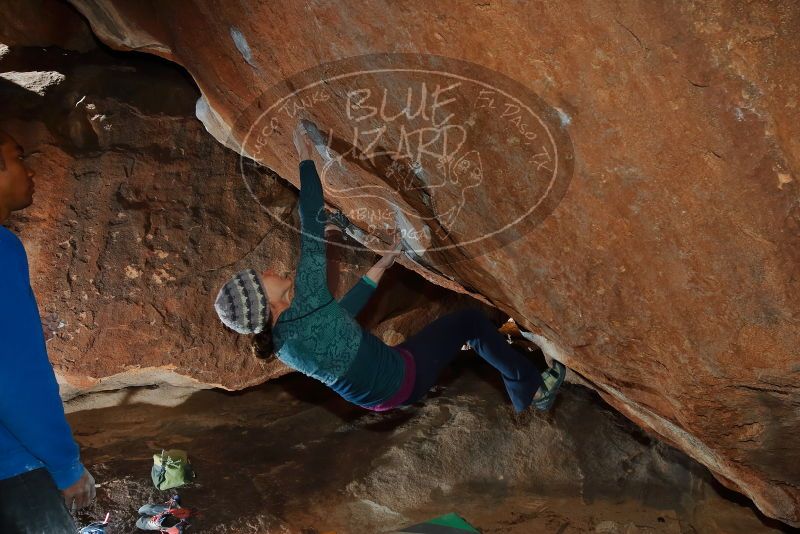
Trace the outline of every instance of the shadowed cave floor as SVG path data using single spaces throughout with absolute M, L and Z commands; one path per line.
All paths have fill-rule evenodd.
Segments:
M 199 391 L 174 408 L 134 401 L 117 406 L 73 412 L 68 416 L 86 461 L 99 483 L 97 504 L 79 516 L 83 524 L 112 512 L 109 533 L 135 533 L 136 510 L 142 503 L 164 501 L 169 493 L 154 490 L 149 475 L 153 453 L 165 448 L 187 449 L 199 478 L 179 491 L 185 505 L 198 511 L 188 532 L 246 533 L 378 533 L 455 510 L 484 533 L 635 533 L 780 532 L 781 526 L 760 516 L 747 501 L 721 488 L 704 468 L 678 451 L 646 436 L 642 431 L 603 404 L 596 395 L 583 387 L 567 385 L 551 413 L 514 414 L 494 370 L 472 355 L 465 355 L 423 404 L 379 415 L 351 406 L 312 380 L 295 374 L 243 392 Z

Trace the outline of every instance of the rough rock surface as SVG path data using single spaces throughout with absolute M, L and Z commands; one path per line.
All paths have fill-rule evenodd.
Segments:
M 80 15 L 66 3 L 58 0 L 4 0 L 0 14 L 0 43 L 7 45 L 38 47 L 56 46 L 68 50 L 86 52 L 96 47 L 96 40 L 86 22 Z
M 608 408 L 590 390 L 577 386 L 566 387 L 554 411 L 547 415 L 532 412 L 518 418 L 507 405 L 498 375 L 474 356 L 465 352 L 462 362 L 425 403 L 394 413 L 370 414 L 345 403 L 323 387 L 309 388 L 305 377 L 293 375 L 238 394 L 207 391 L 197 393 L 179 407 L 163 408 L 136 402 L 124 406 L 74 413 L 68 416 L 84 454 L 101 483 L 97 504 L 80 516 L 84 523 L 111 512 L 114 534 L 134 533 L 135 512 L 142 503 L 165 501 L 169 492 L 155 492 L 149 477 L 153 451 L 176 446 L 188 450 L 199 478 L 179 491 L 185 505 L 198 512 L 191 530 L 229 534 L 298 533 L 376 534 L 454 510 L 487 534 L 576 533 L 637 534 L 748 534 L 780 532 L 780 524 L 765 522 L 753 508 L 726 500 L 708 471 L 679 451 L 646 437 L 636 426 Z
M 798 81 L 800 6 L 792 0 L 744 3 L 734 0 L 647 3 L 623 2 L 566 3 L 360 2 L 179 3 L 72 0 L 101 40 L 119 49 L 151 52 L 186 66 L 203 94 L 197 109 L 210 131 L 229 146 L 247 145 L 245 126 L 255 123 L 259 95 L 287 76 L 338 58 L 378 52 L 428 53 L 464 59 L 515 79 L 551 106 L 545 122 L 572 146 L 574 171 L 563 201 L 537 226 L 505 243 L 486 239 L 468 259 L 451 250 L 404 262 L 442 285 L 479 294 L 536 333 L 545 349 L 585 378 L 620 411 L 708 466 L 725 484 L 750 496 L 766 514 L 800 526 L 800 366 L 799 362 L 800 256 L 800 85 Z M 515 200 L 526 195 L 503 170 L 521 170 L 529 160 L 512 151 L 484 160 L 485 180 L 465 211 L 470 215 L 466 230 L 489 230 L 496 214 L 516 209 Z M 330 80 L 328 100 L 301 109 L 339 140 L 347 138 L 352 126 L 343 112 L 346 84 Z M 293 165 L 288 118 L 260 156 L 261 162 L 291 180 Z M 383 177 L 349 159 L 352 182 L 371 185 Z M 405 85 L 375 79 L 375 94 L 387 87 L 393 105 L 403 100 Z M 416 203 L 419 212 L 445 213 L 458 200 L 444 196 L 431 211 Z M 470 109 L 455 110 L 466 121 Z M 459 240 L 459 228 L 448 237 Z
M 26 244 L 50 353 L 65 399 L 92 391 L 165 384 L 191 389 L 218 386 L 234 390 L 257 384 L 289 372 L 278 360 L 262 360 L 252 356 L 249 339 L 224 329 L 212 309 L 217 290 L 232 273 L 249 266 L 290 270 L 298 254 L 296 190 L 273 173 L 264 173 L 260 202 L 283 211 L 286 227 L 264 213 L 237 175 L 237 156 L 210 137 L 194 115 L 197 90 L 179 66 L 148 56 L 136 57 L 99 50 L 76 54 L 55 48 L 11 47 L 0 61 L 0 71 L 55 73 L 54 82 L 42 85 L 34 77 L 0 78 L 0 98 L 4 103 L 0 126 L 13 134 L 27 151 L 29 164 L 37 173 L 34 206 L 14 215 L 9 223 Z M 403 274 L 401 267 L 385 276 L 395 282 L 382 285 L 363 313 L 365 324 L 395 343 L 427 321 L 473 300 Z M 341 296 L 376 259 L 373 254 L 332 246 L 330 252 L 342 267 L 336 295 Z

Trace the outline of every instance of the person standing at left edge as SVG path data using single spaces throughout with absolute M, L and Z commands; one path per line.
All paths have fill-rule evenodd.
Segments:
M 0 226 L 0 531 L 4 534 L 74 534 L 77 529 L 68 509 L 76 510 L 89 504 L 95 497 L 95 480 L 81 463 L 78 449 L 66 419 L 54 372 L 48 360 L 38 305 L 30 285 L 27 255 L 19 238 L 7 228 Z M 25 165 L 22 147 L 7 133 L 0 131 L 0 225 L 7 220 L 11 212 L 24 209 L 32 204 L 34 172 Z

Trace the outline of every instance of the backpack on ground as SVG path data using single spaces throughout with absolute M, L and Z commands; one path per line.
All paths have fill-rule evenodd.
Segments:
M 154 454 L 153 458 L 154 462 L 151 472 L 151 476 L 156 489 L 163 490 L 179 487 L 194 479 L 195 475 L 189 462 L 187 452 L 179 449 L 173 449 Z

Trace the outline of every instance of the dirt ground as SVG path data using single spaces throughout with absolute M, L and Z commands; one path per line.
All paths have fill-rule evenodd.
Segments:
M 381 414 L 371 413 L 350 405 L 306 377 L 292 375 L 240 393 L 201 390 L 174 408 L 138 401 L 110 407 L 77 411 L 68 415 L 86 462 L 99 482 L 97 503 L 78 517 L 83 524 L 111 512 L 110 534 L 135 533 L 136 510 L 143 503 L 164 501 L 171 493 L 154 490 L 149 476 L 153 453 L 165 448 L 187 449 L 199 478 L 179 491 L 185 505 L 196 511 L 189 532 L 235 533 L 368 534 L 384 532 L 448 512 L 457 512 L 486 534 L 560 533 L 733 533 L 780 532 L 780 526 L 757 513 L 751 504 L 721 489 L 704 468 L 677 451 L 649 437 L 606 406 L 589 389 L 567 385 L 552 412 L 514 414 L 493 369 L 467 353 L 422 404 Z M 149 390 L 151 400 L 170 392 Z M 130 390 L 130 398 L 142 398 L 141 391 Z

